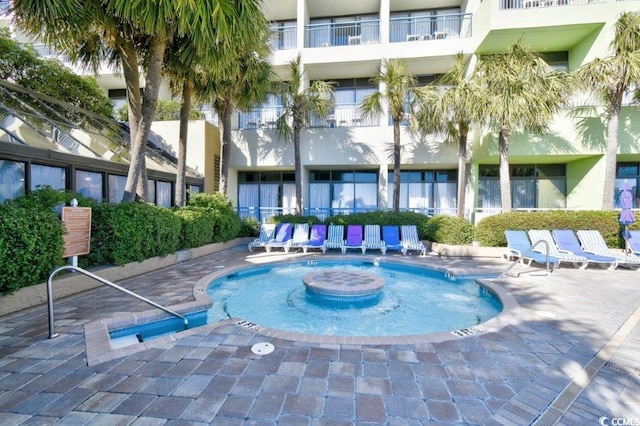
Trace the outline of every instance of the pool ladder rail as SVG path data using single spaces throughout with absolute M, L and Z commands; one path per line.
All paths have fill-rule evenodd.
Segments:
M 499 275 L 498 279 L 499 279 L 506 275 L 513 267 L 519 263 L 521 263 L 523 258 L 530 253 L 533 252 L 535 247 L 541 243 L 545 245 L 546 249 L 545 255 L 546 259 L 545 271 L 545 275 L 550 275 L 553 270 L 555 269 L 550 267 L 550 258 L 549 253 L 550 249 L 549 244 L 546 240 L 538 240 L 525 252 L 520 254 L 520 256 L 516 259 Z M 526 273 L 535 274 L 535 270 L 531 272 L 524 272 Z
M 118 285 L 76 266 L 67 265 L 58 268 L 51 273 L 47 282 L 48 317 L 49 321 L 49 340 L 58 336 L 58 334 L 54 332 L 54 321 L 53 304 L 52 281 L 54 276 L 61 272 L 66 270 L 78 272 L 99 282 L 123 292 L 144 302 L 182 319 L 186 330 L 188 327 L 188 319 L 184 316 L 159 304 Z

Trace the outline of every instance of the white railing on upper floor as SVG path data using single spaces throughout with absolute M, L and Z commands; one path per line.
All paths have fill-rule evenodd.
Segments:
M 524 9 L 546 7 L 553 7 L 568 6 L 597 4 L 606 3 L 607 0 L 500 0 L 500 10 Z
M 297 47 L 297 42 L 296 27 L 297 26 L 293 25 L 272 28 L 272 34 L 270 38 L 270 43 L 273 51 L 279 50 L 294 49 Z
M 347 22 L 333 23 L 318 23 L 306 25 L 306 32 L 307 38 L 305 47 L 320 47 L 341 46 L 367 44 L 375 44 L 380 43 L 379 29 L 380 23 L 380 19 L 372 19 Z
M 437 40 L 471 37 L 472 19 L 472 15 L 467 13 L 459 13 L 457 14 L 449 14 L 409 17 L 392 17 L 390 20 L 390 42 L 393 43 L 399 42 Z

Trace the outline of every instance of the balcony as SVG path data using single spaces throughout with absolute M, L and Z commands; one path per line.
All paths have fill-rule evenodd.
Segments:
M 321 47 L 342 46 L 366 44 L 380 44 L 379 29 L 380 20 L 376 19 L 373 20 L 361 20 L 348 22 L 332 23 L 318 23 L 306 25 L 306 47 Z
M 442 40 L 450 38 L 464 38 L 471 37 L 472 18 L 472 14 L 449 14 L 445 15 L 438 15 L 411 17 L 399 17 L 390 19 L 390 43 L 436 40 Z
M 526 9 L 544 7 L 551 7 L 581 5 L 604 3 L 608 0 L 501 0 L 500 5 L 500 10 L 522 9 Z
M 0 17 L 8 14 L 9 10 L 11 6 L 11 1 L 9 0 L 0 0 Z
M 295 49 L 297 46 L 296 25 L 289 25 L 287 26 L 283 26 L 272 28 L 272 34 L 270 38 L 270 43 L 273 51 L 291 49 Z
M 325 118 L 315 117 L 311 117 L 309 127 L 316 128 L 357 127 L 379 126 L 379 120 L 375 118 L 363 119 L 359 113 L 359 105 L 353 104 L 336 104 L 332 112 Z M 275 129 L 278 117 L 282 114 L 283 110 L 281 106 L 259 108 L 246 112 L 240 112 L 238 116 L 238 130 L 263 129 Z

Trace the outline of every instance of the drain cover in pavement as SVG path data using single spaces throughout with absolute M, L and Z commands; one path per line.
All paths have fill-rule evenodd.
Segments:
M 254 354 L 263 355 L 269 354 L 273 352 L 275 348 L 273 344 L 266 342 L 259 342 L 261 343 L 257 343 L 252 346 L 251 350 Z

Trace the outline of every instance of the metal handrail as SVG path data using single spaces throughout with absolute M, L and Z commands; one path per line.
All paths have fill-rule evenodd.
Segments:
M 546 260 L 546 271 L 548 274 L 551 273 L 550 268 L 550 260 L 549 262 L 550 257 L 549 253 L 550 249 L 549 242 L 545 240 L 538 240 L 525 252 L 520 254 L 519 258 L 513 261 L 513 263 L 506 269 L 502 272 L 498 278 L 499 279 L 501 278 L 518 263 L 528 254 L 532 252 L 537 245 L 543 242 L 546 248 L 545 254 Z
M 58 334 L 54 332 L 53 300 L 52 287 L 52 280 L 55 275 L 64 270 L 70 270 L 82 273 L 82 274 L 130 295 L 140 300 L 182 319 L 187 330 L 188 326 L 188 319 L 182 315 L 133 292 L 129 290 L 91 273 L 81 268 L 71 265 L 67 265 L 58 268 L 51 273 L 48 280 L 47 285 L 48 312 L 49 322 L 49 339 L 55 338 Z

